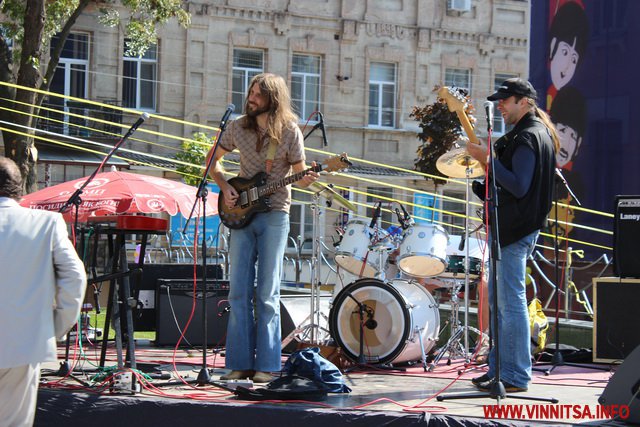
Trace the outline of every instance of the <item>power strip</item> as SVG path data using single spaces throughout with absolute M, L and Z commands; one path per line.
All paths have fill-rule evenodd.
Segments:
M 109 388 L 111 394 L 134 394 L 141 391 L 140 385 L 135 379 L 132 372 L 128 371 L 122 371 L 120 372 L 115 372 L 112 377 L 110 381 L 110 390 Z

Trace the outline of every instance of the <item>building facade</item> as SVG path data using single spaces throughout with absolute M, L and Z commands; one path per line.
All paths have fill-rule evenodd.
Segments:
M 527 77 L 529 66 L 530 3 L 522 0 L 221 0 L 184 2 L 193 22 L 187 30 L 173 23 L 159 29 L 159 41 L 141 58 L 127 56 L 122 28 L 108 28 L 98 23 L 99 10 L 89 8 L 73 28 L 72 42 L 63 55 L 52 91 L 151 113 L 153 118 L 144 125 L 143 141 L 133 139 L 125 145 L 134 152 L 131 156 L 158 155 L 145 164 L 146 173 L 159 164 L 168 170 L 182 138 L 190 138 L 194 131 L 212 132 L 199 125 L 217 126 L 226 106 L 232 102 L 240 114 L 249 79 L 260 71 L 283 75 L 289 83 L 302 127 L 309 121 L 304 134 L 322 118 L 326 129 L 326 147 L 319 128 L 306 141 L 308 160 L 320 160 L 330 154 L 345 152 L 356 161 L 353 169 L 346 174 L 326 178 L 357 206 L 358 213 L 329 208 L 323 222 L 325 239 L 334 238 L 332 227 L 343 227 L 349 219 L 370 217 L 373 203 L 383 200 L 383 226 L 394 223 L 392 199 L 408 203 L 413 214 L 419 211 L 423 200 L 432 200 L 433 182 L 404 171 L 388 172 L 387 165 L 412 170 L 418 144 L 418 124 L 410 115 L 413 107 L 435 102 L 435 85 L 466 87 L 478 107 L 499 82 L 511 76 Z M 454 199 L 436 199 L 436 211 L 431 211 L 432 219 L 447 223 L 462 224 L 462 218 L 448 212 L 464 212 L 465 186 L 453 182 L 437 190 Z M 310 193 L 296 192 L 292 221 L 292 238 L 311 236 Z M 51 185 L 87 174 L 86 166 L 80 171 L 73 162 L 45 160 L 41 161 L 40 181 L 47 175 Z M 483 112 L 477 110 L 479 137 L 486 137 Z M 500 117 L 494 121 L 494 137 L 505 131 Z M 116 118 L 124 124 L 135 121 L 136 116 L 125 113 Z M 66 104 L 67 111 L 75 105 Z

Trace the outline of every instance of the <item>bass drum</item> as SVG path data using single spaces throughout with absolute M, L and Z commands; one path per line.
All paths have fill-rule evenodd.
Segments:
M 437 340 L 440 322 L 438 307 L 433 297 L 423 287 L 404 280 L 397 280 L 386 282 L 374 279 L 360 279 L 343 288 L 333 302 L 329 316 L 329 326 L 332 337 L 350 359 L 357 361 L 360 353 L 360 319 L 358 302 L 365 305 L 363 342 L 366 362 L 381 363 L 416 361 L 422 359 L 421 338 L 426 354 L 433 348 Z

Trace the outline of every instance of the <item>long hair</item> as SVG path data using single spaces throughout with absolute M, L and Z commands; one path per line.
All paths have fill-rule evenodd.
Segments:
M 529 105 L 533 111 L 536 117 L 538 117 L 549 131 L 553 141 L 554 147 L 556 154 L 560 148 L 560 143 L 556 128 L 555 127 L 548 114 L 537 106 L 536 100 L 531 98 L 526 98 Z
M 291 98 L 289 90 L 285 81 L 282 77 L 271 73 L 263 73 L 253 77 L 249 86 L 249 93 L 255 84 L 258 86 L 262 94 L 268 97 L 269 103 L 269 108 L 266 133 L 268 137 L 274 140 L 279 144 L 281 141 L 283 130 L 289 128 L 293 128 L 298 121 L 298 117 L 293 111 L 291 105 Z M 245 128 L 252 128 L 257 129 L 257 119 L 246 114 L 245 119 Z M 245 100 L 244 109 L 245 114 L 247 110 L 248 96 Z
M 8 197 L 19 201 L 23 194 L 22 179 L 19 168 L 13 160 L 5 157 L 0 157 L 0 197 Z

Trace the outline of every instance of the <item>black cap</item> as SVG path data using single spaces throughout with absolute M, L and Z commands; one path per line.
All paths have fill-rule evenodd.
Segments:
M 504 81 L 495 93 L 488 97 L 487 100 L 493 101 L 507 98 L 516 95 L 534 99 L 536 100 L 537 94 L 531 83 L 526 80 L 519 78 L 511 78 Z

